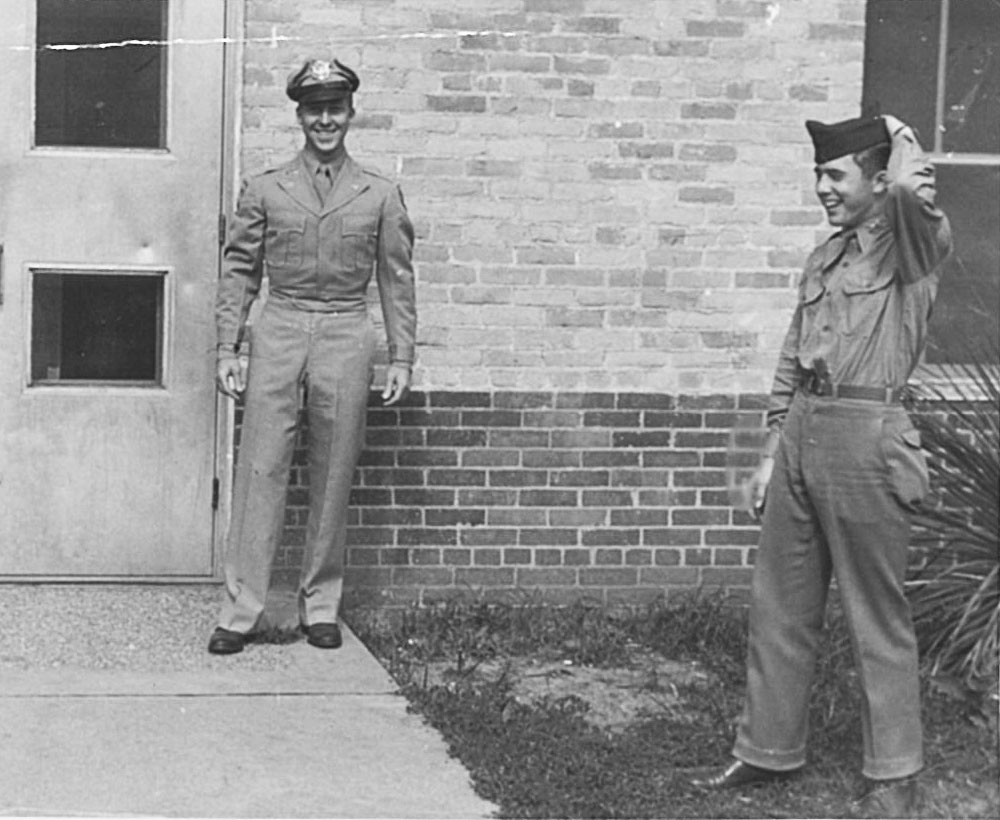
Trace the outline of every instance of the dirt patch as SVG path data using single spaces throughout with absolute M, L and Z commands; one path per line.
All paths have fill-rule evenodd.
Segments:
M 669 715 L 673 720 L 684 720 L 681 691 L 685 687 L 710 685 L 710 675 L 698 663 L 673 661 L 647 649 L 630 646 L 625 664 L 611 668 L 585 666 L 557 658 L 529 656 L 504 657 L 457 669 L 453 663 L 441 662 L 428 664 L 424 685 L 442 685 L 450 688 L 496 681 L 506 676 L 510 683 L 513 703 L 530 706 L 543 700 L 558 701 L 567 698 L 578 698 L 586 707 L 583 716 L 586 721 L 607 731 L 620 732 L 635 722 L 655 716 Z

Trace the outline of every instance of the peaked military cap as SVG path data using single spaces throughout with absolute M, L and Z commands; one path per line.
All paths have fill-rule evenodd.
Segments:
M 881 144 L 888 144 L 890 140 L 883 119 L 879 117 L 867 117 L 847 120 L 831 124 L 826 124 L 813 120 L 806 121 L 805 125 L 812 139 L 814 147 L 814 161 L 819 164 Z
M 289 75 L 286 90 L 287 95 L 294 101 L 306 103 L 342 99 L 349 96 L 356 91 L 360 84 L 360 80 L 354 71 L 336 59 L 330 60 L 308 59 L 301 68 Z

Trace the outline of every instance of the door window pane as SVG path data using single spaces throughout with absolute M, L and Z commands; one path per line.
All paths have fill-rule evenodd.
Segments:
M 162 347 L 164 274 L 127 274 L 33 271 L 30 384 L 49 384 L 65 382 L 99 382 L 160 384 L 162 380 Z
M 165 148 L 165 105 L 167 0 L 37 0 L 36 102 L 35 145 L 46 146 Z

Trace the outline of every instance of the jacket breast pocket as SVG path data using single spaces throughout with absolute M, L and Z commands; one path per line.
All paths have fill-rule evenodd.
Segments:
M 348 264 L 356 270 L 369 270 L 375 261 L 378 221 L 377 214 L 362 214 L 360 215 L 345 215 L 342 224 L 342 236 L 344 257 Z
M 305 221 L 297 223 L 268 228 L 265 237 L 265 252 L 268 265 L 272 267 L 283 268 L 293 268 L 301 266 L 303 258 L 303 250 L 305 230 Z

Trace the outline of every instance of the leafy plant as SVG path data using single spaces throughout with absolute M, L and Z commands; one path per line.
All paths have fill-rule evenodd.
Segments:
M 908 589 L 925 664 L 930 674 L 953 676 L 975 690 L 996 685 L 1000 645 L 998 641 L 998 619 L 1000 615 L 1000 528 L 997 521 L 1000 498 L 1000 434 L 998 430 L 1000 392 L 998 344 L 994 338 L 973 351 L 967 364 L 949 366 L 941 383 L 922 385 L 911 407 L 929 457 L 933 500 L 917 518 L 915 544 L 919 558 L 911 568 Z

